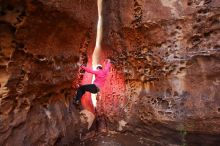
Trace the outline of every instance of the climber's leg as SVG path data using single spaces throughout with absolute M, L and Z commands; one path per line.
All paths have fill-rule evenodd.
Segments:
M 76 97 L 76 101 L 80 100 L 83 95 L 84 95 L 86 91 L 93 93 L 95 93 L 99 92 L 99 90 L 95 84 L 86 84 L 88 85 L 83 85 L 78 88 L 77 91 Z

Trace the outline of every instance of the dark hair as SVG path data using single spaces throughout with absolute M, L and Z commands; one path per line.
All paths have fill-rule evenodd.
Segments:
M 98 66 L 95 68 L 99 69 L 102 69 L 102 66 Z

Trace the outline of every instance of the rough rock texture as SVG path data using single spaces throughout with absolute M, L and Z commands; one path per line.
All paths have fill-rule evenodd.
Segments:
M 95 43 L 97 16 L 96 0 L 0 0 L 0 119 L 0 145 L 63 145 L 71 142 L 75 145 L 80 144 L 77 140 L 83 132 L 86 145 L 162 145 L 217 146 L 220 142 L 220 91 L 220 41 L 220 0 L 131 0 L 127 1 L 111 0 L 104 0 L 103 7 L 104 30 L 102 46 L 102 59 L 109 57 L 113 60 L 113 65 L 105 86 L 99 97 L 97 112 L 97 129 L 111 134 L 111 137 L 97 137 L 97 142 L 91 142 L 86 140 L 97 135 L 93 131 L 85 135 L 85 127 L 79 120 L 79 113 L 75 107 L 70 104 L 78 83 L 77 64 L 79 58 L 90 57 Z M 76 80 L 73 85 L 74 89 L 70 89 L 72 80 Z M 127 139 L 132 140 L 129 144 Z
M 106 54 L 116 62 L 109 78 L 109 82 L 110 86 L 106 86 L 99 105 L 100 115 L 105 115 L 106 127 L 112 130 L 116 130 L 131 133 L 137 135 L 145 139 L 146 146 L 149 140 L 155 140 L 155 144 L 162 145 L 214 145 L 219 145 L 220 127 L 220 95 L 219 91 L 220 87 L 220 18 L 220 4 L 218 0 L 145 0 L 123 1 L 117 1 L 107 0 L 104 5 L 104 18 L 105 18 L 103 46 L 105 46 Z
M 70 0 L 60 1 L 53 1 L 9 0 L 0 0 L 0 85 L 0 145 L 55 145 L 60 145 L 69 143 L 78 139 L 81 132 L 87 128 L 79 121 L 79 111 L 71 104 L 72 98 L 75 93 L 71 86 L 72 80 L 77 79 L 77 73 L 78 69 L 77 62 L 81 54 L 86 53 L 89 48 L 93 48 L 95 37 L 97 15 L 96 4 L 93 0 L 87 2 L 83 1 L 74 1 Z

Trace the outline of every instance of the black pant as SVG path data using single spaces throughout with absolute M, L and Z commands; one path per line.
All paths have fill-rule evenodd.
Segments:
M 82 96 L 83 96 L 86 91 L 90 92 L 91 93 L 98 93 L 99 92 L 99 88 L 94 84 L 86 84 L 88 85 L 83 85 L 78 88 L 77 90 L 76 99 L 74 100 L 80 100 Z

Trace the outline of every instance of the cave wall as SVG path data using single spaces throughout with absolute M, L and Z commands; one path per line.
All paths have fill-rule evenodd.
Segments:
M 100 115 L 105 115 L 106 125 L 106 129 L 133 133 L 145 138 L 147 144 L 147 138 L 151 137 L 158 145 L 179 144 L 200 145 L 215 145 L 219 143 L 220 125 L 220 108 L 219 92 L 220 86 L 219 82 L 220 68 L 219 52 L 220 46 L 219 38 L 220 18 L 219 1 L 215 0 L 148 0 L 118 1 L 106 0 L 104 3 L 104 35 L 103 44 L 106 54 L 114 61 L 108 82 L 99 102 L 99 106 Z M 203 140 L 204 136 L 206 140 Z
M 85 55 L 87 51 L 94 47 L 95 35 L 96 30 L 97 12 L 96 3 L 94 0 L 84 1 L 74 1 L 70 0 L 60 1 L 48 0 L 50 1 L 14 0 L 0 0 L 0 7 L 0 84 L 0 145 L 60 145 L 69 143 L 78 139 L 80 134 L 85 128 L 79 120 L 79 111 L 72 104 L 72 98 L 75 94 L 75 90 L 77 86 L 77 81 L 72 90 L 72 81 L 77 80 L 78 74 L 78 68 L 77 63 L 81 55 Z
M 105 0 L 103 4 L 104 31 L 102 46 L 102 60 L 108 56 L 113 61 L 111 71 L 108 77 L 107 82 L 99 98 L 97 110 L 98 119 L 103 127 L 110 131 L 136 134 L 144 144 L 161 145 L 215 145 L 219 143 L 220 127 L 219 74 L 220 70 L 219 59 L 219 36 L 220 2 L 216 0 L 141 0 L 126 1 Z M 0 116 L 0 145 L 62 145 L 76 141 L 84 131 L 79 120 L 79 111 L 71 104 L 72 98 L 79 83 L 77 79 L 78 63 L 80 56 L 90 56 L 95 44 L 97 13 L 96 1 L 92 0 L 46 0 L 8 0 L 0 0 Z M 72 90 L 70 83 L 75 80 Z

